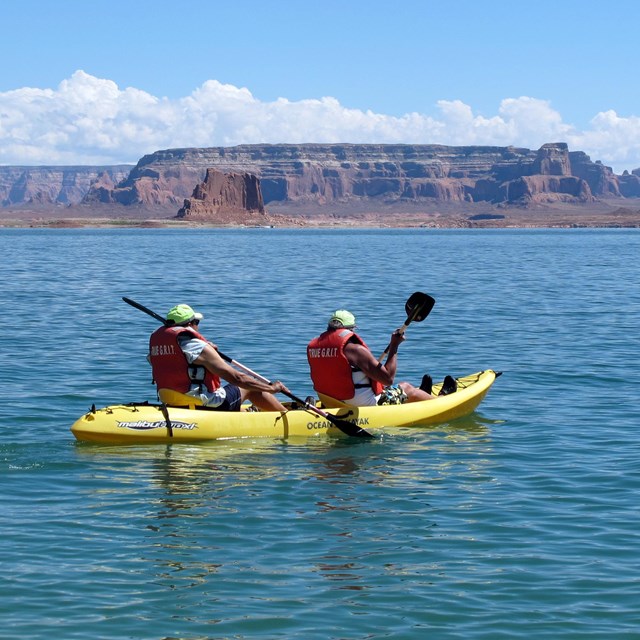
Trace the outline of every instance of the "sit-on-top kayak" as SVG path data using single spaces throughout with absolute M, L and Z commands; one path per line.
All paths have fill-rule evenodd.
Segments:
M 179 443 L 187 443 L 236 438 L 275 438 L 304 437 L 324 435 L 343 435 L 341 431 L 327 419 L 305 408 L 294 408 L 295 404 L 286 412 L 253 411 L 244 404 L 241 411 L 227 412 L 195 408 L 182 408 L 144 402 L 110 406 L 99 409 L 93 408 L 74 423 L 70 429 L 78 440 L 114 444 Z M 356 424 L 373 433 L 385 427 L 403 427 L 429 425 L 446 422 L 468 415 L 476 409 L 499 374 L 491 369 L 457 378 L 457 390 L 453 393 L 425 401 L 395 405 L 326 408 L 324 412 Z M 433 393 L 437 394 L 441 387 L 441 383 L 433 386 Z

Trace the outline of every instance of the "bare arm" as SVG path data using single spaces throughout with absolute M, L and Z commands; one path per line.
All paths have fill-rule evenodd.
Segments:
M 345 345 L 344 352 L 351 365 L 357 367 L 363 371 L 366 376 L 381 383 L 386 386 L 393 384 L 397 368 L 397 351 L 400 343 L 405 339 L 403 335 L 396 331 L 391 336 L 388 358 L 384 364 L 378 361 L 366 347 L 355 343 L 349 343 Z
M 234 368 L 227 363 L 210 344 L 207 344 L 198 357 L 194 360 L 193 364 L 203 366 L 210 372 L 239 387 L 252 391 L 259 391 L 271 393 L 284 392 L 289 391 L 281 382 L 275 381 L 269 384 L 239 371 Z

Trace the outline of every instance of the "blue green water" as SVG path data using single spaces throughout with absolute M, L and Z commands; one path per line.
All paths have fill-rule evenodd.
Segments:
M 640 382 L 640 233 L 636 230 L 354 230 L 78 230 L 0 229 L 0 311 L 4 320 L 0 343 L 0 567 L 0 638 L 41 639 L 353 639 L 640 638 L 640 413 L 638 405 Z M 324 328 L 330 311 L 344 306 L 356 314 L 360 332 L 375 352 L 385 349 L 390 332 L 404 322 L 404 300 L 417 289 L 436 297 L 435 309 L 423 323 L 411 325 L 400 351 L 398 378 L 418 383 L 426 370 L 438 379 L 488 368 L 504 371 L 475 415 L 436 427 L 398 431 L 375 441 L 244 441 L 194 446 L 109 447 L 76 443 L 68 427 L 91 406 L 155 398 L 145 355 L 154 320 L 120 301 L 126 295 L 161 313 L 176 303 L 187 302 L 206 315 L 201 330 L 227 354 L 271 379 L 282 379 L 298 396 L 309 394 L 305 343 Z

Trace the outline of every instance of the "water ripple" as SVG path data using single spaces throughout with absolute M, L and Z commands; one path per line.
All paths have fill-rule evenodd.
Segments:
M 54 631 L 62 638 L 182 640 L 265 638 L 327 640 L 436 637 L 440 640 L 635 638 L 640 627 L 637 498 L 640 488 L 637 390 L 640 379 L 640 288 L 636 265 L 640 239 L 638 231 L 485 231 L 91 230 L 0 230 L 0 241 L 13 248 L 0 259 L 0 301 L 28 323 L 40 346 L 37 359 L 8 331 L 2 335 L 0 478 L 3 499 L 1 637 L 39 640 Z M 70 423 L 91 406 L 154 397 L 145 355 L 153 320 L 121 303 L 124 294 L 162 312 L 174 302 L 190 302 L 205 312 L 205 327 L 225 352 L 271 378 L 280 377 L 301 396 L 310 392 L 304 348 L 309 338 L 323 329 L 327 312 L 342 306 L 354 309 L 362 332 L 374 350 L 385 347 L 390 331 L 403 322 L 406 293 L 426 289 L 438 300 L 428 320 L 411 326 L 401 350 L 399 377 L 418 383 L 425 370 L 437 377 L 491 367 L 505 371 L 476 415 L 429 429 L 396 429 L 375 442 L 353 444 L 335 440 L 245 441 L 193 446 L 112 447 L 76 444 L 69 431 Z M 188 274 L 165 266 L 183 264 L 186 255 L 199 267 Z M 394 261 L 372 265 L 368 255 L 395 255 Z

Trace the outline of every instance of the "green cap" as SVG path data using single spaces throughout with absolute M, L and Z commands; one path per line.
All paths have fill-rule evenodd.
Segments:
M 166 318 L 167 322 L 176 325 L 185 325 L 189 322 L 195 319 L 200 320 L 204 317 L 201 313 L 195 312 L 189 305 L 183 304 L 179 304 L 168 311 Z
M 347 328 L 351 328 L 355 327 L 356 321 L 355 316 L 347 310 L 341 309 L 335 311 L 330 319 L 330 323 L 336 321 L 341 323 L 343 327 Z

